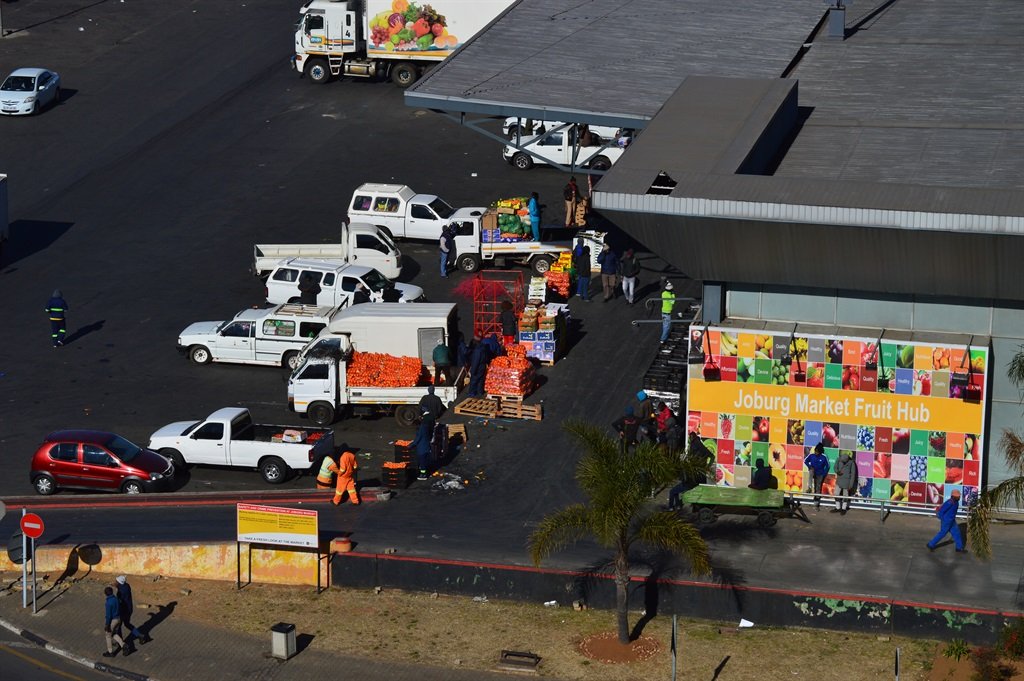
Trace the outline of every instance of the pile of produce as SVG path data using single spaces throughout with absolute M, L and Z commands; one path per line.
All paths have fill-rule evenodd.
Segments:
M 558 273 L 567 272 L 572 268 L 572 256 L 570 252 L 565 251 L 560 253 L 558 260 L 551 265 L 549 271 Z
M 530 240 L 532 233 L 528 217 L 524 219 L 521 216 L 513 214 L 500 214 L 497 216 L 498 222 L 499 240 L 503 242 L 509 242 L 525 240 Z
M 551 269 L 545 272 L 544 276 L 547 283 L 547 287 L 559 295 L 568 298 L 571 284 L 570 275 L 567 271 L 554 271 L 554 264 Z
M 534 381 L 534 365 L 525 357 L 525 348 L 518 345 L 513 345 L 506 348 L 506 355 L 495 358 L 488 367 L 485 383 L 485 390 L 488 394 L 503 395 L 526 395 L 531 392 Z
M 403 469 L 408 468 L 409 462 L 391 462 L 387 461 L 382 463 L 382 468 L 389 469 Z
M 347 368 L 347 381 L 350 386 L 367 387 L 409 387 L 418 385 L 424 372 L 423 365 L 418 357 L 399 357 L 387 354 L 354 352 Z
M 324 436 L 324 432 L 317 431 L 315 432 L 309 433 L 305 440 L 308 443 L 313 443 L 319 441 Z
M 447 20 L 429 5 L 419 5 L 409 0 L 393 0 L 391 10 L 378 13 L 369 22 L 371 34 L 370 41 L 375 48 L 387 51 L 425 51 L 454 49 L 458 44 L 457 38 L 449 34 L 447 28 Z
M 507 212 L 509 208 L 513 212 L 526 211 L 529 199 L 525 197 L 511 197 L 513 198 L 500 199 L 491 206 L 499 212 Z
M 538 326 L 538 308 L 532 305 L 528 305 L 524 310 L 519 320 L 518 331 L 531 332 L 537 331 Z

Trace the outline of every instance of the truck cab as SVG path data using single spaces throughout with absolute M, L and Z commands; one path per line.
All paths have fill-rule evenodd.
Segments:
M 307 342 L 318 335 L 327 325 L 337 308 L 325 306 L 321 307 L 296 304 L 286 304 L 264 309 L 247 309 L 240 312 L 231 320 L 192 323 L 178 335 L 177 349 L 198 365 L 217 362 L 283 366 L 291 371 L 297 367 L 299 353 Z
M 349 218 L 371 224 L 395 238 L 439 240 L 441 232 L 456 209 L 438 196 L 430 194 L 418 194 L 407 185 L 371 183 L 365 183 L 354 191 L 348 207 Z

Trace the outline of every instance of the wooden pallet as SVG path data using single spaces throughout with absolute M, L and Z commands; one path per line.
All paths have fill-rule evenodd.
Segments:
M 457 436 L 460 436 L 463 444 L 468 444 L 468 433 L 466 424 L 448 424 L 448 429 L 449 439 L 453 439 Z
M 501 403 L 511 402 L 512 403 L 522 403 L 524 399 L 523 395 L 490 394 L 489 394 L 488 393 L 487 398 Z
M 512 418 L 530 420 L 542 420 L 542 405 L 527 405 L 521 402 L 513 401 L 502 401 L 500 405 L 499 417 L 508 418 Z
M 494 400 L 479 398 L 467 398 L 454 407 L 454 413 L 461 415 L 472 416 L 478 416 L 492 418 L 496 417 L 500 409 L 500 404 Z

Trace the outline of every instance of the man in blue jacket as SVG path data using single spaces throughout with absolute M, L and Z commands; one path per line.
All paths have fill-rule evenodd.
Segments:
M 934 551 L 938 543 L 948 534 L 952 535 L 956 552 L 965 552 L 964 543 L 957 524 L 957 514 L 960 498 L 960 492 L 957 488 L 950 493 L 950 498 L 941 505 L 936 513 L 941 523 L 939 531 L 933 539 L 927 543 L 928 550 Z
M 541 217 L 539 201 L 539 196 L 537 192 L 532 192 L 527 206 L 533 240 L 538 242 L 541 240 L 540 227 Z
M 120 646 L 125 656 L 129 655 L 132 651 L 121 635 L 121 627 L 120 604 L 113 588 L 108 586 L 104 588 L 105 600 L 105 622 L 104 629 L 107 651 L 103 653 L 103 657 L 114 657 L 116 653 L 114 647 L 115 642 Z
M 47 304 L 46 311 L 48 313 L 51 326 L 51 336 L 53 347 L 60 347 L 64 345 L 64 341 L 66 337 L 66 315 L 68 307 L 59 289 L 55 289 L 52 294 Z
M 422 419 L 418 428 L 416 436 L 411 445 L 416 451 L 419 469 L 418 480 L 428 480 L 432 438 L 435 423 L 428 410 L 424 409 L 422 413 Z
M 819 442 L 805 459 L 804 464 L 809 470 L 811 474 L 816 508 L 820 508 L 820 497 L 824 480 L 828 473 L 829 469 L 829 463 L 823 452 L 823 444 Z
M 619 267 L 619 260 L 618 256 L 611 248 L 609 244 L 605 244 L 598 256 L 603 292 L 603 301 L 606 302 L 614 297 Z
M 143 634 L 139 629 L 132 624 L 131 619 L 134 607 L 131 585 L 128 583 L 125 575 L 120 575 L 116 577 L 116 586 L 117 596 L 120 606 L 120 614 L 122 622 L 129 632 L 128 639 L 132 639 L 136 640 L 141 644 L 145 644 L 151 640 L 147 634 Z

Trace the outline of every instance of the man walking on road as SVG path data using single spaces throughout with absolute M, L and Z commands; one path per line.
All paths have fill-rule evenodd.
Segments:
M 660 341 L 661 345 L 666 342 L 670 334 L 672 313 L 676 299 L 671 281 L 665 283 L 661 297 L 662 303 L 661 307 L 662 319 L 662 331 Z
M 632 248 L 625 252 L 620 264 L 620 272 L 622 276 L 622 289 L 629 305 L 634 304 L 635 289 L 638 275 L 640 271 L 640 265 Z
M 129 632 L 127 640 L 136 639 L 142 646 L 151 640 L 149 636 L 144 634 L 136 627 L 132 624 L 131 619 L 133 611 L 133 599 L 131 587 L 127 580 L 125 575 L 120 575 L 116 577 L 116 585 L 117 596 L 120 606 L 120 614 L 122 622 Z
M 953 489 L 950 498 L 941 505 L 935 514 L 941 521 L 940 529 L 933 539 L 927 543 L 927 547 L 930 551 L 934 551 L 939 541 L 943 539 L 946 534 L 950 534 L 954 542 L 956 552 L 965 553 L 964 543 L 958 527 L 956 517 L 959 506 L 960 494 L 959 489 Z
M 354 505 L 360 505 L 360 500 L 356 488 L 355 475 L 358 465 L 354 455 L 351 451 L 345 451 L 340 458 L 338 465 L 338 475 L 335 495 L 332 503 L 336 506 L 340 505 L 344 495 L 347 491 L 349 500 Z
M 103 653 L 103 657 L 114 657 L 116 653 L 114 646 L 115 641 L 119 646 L 126 657 L 132 652 L 121 634 L 120 605 L 112 587 L 108 586 L 104 588 L 105 600 L 105 622 L 104 629 L 107 651 Z
M 68 307 L 59 289 L 55 289 L 52 294 L 47 304 L 46 311 L 48 313 L 51 326 L 51 337 L 54 348 L 64 346 L 64 341 L 66 337 L 66 314 Z

